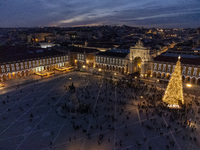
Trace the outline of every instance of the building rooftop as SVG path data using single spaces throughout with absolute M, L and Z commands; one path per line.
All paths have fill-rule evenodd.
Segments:
M 69 48 L 70 52 L 85 53 L 83 52 L 88 53 L 96 53 L 100 51 L 96 49 L 87 48 L 79 47 L 71 47 Z
M 181 57 L 180 61 L 181 61 L 182 64 L 196 65 L 200 65 L 200 57 L 193 58 Z M 160 55 L 156 57 L 155 56 L 154 61 L 156 61 L 167 62 L 176 63 L 178 59 L 178 57 L 175 57 L 169 56 Z
M 105 52 L 101 52 L 96 55 L 97 56 L 106 56 L 117 57 L 124 58 L 130 53 L 123 53 L 111 52 L 107 51 Z
M 0 62 L 1 64 L 4 63 L 15 61 L 23 60 L 28 59 L 35 59 L 45 57 L 49 57 L 57 55 L 61 55 L 65 54 L 61 52 L 56 50 L 51 50 L 39 48 L 27 47 L 17 46 L 19 47 L 14 46 L 16 47 L 0 47 L 0 51 L 1 55 L 0 58 Z

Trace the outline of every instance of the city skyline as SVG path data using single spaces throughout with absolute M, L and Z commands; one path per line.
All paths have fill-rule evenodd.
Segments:
M 0 1 L 0 27 L 33 27 L 54 26 L 63 27 L 78 26 L 82 26 L 105 25 L 127 25 L 134 26 L 170 28 L 185 28 L 190 27 L 194 28 L 199 27 L 200 11 L 200 1 L 194 0 L 175 0 L 177 1 L 170 0 L 166 1 L 162 0 L 161 1 L 151 0 L 152 1 L 147 0 L 139 1 L 127 0 L 123 1 L 119 0 L 100 1 L 96 0 L 82 0 L 84 1 L 76 0 L 70 0 L 66 1 L 62 0 L 57 1 L 49 0 L 39 0 L 35 1 L 25 0 L 19 1 L 11 0 L 6 1 Z

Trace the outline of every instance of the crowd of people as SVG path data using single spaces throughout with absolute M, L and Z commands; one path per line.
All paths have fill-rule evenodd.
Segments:
M 185 95 L 185 104 L 179 109 L 170 109 L 162 102 L 162 98 L 165 91 L 161 88 L 158 88 L 156 85 L 144 83 L 138 79 L 134 80 L 115 80 L 99 77 L 98 78 L 91 75 L 77 75 L 72 78 L 77 78 L 77 81 L 73 79 L 74 85 L 80 81 L 79 86 L 73 89 L 77 95 L 78 101 L 88 107 L 89 110 L 84 112 L 81 119 L 74 115 L 68 118 L 74 133 L 79 132 L 85 136 L 84 141 L 96 139 L 96 144 L 100 146 L 108 142 L 114 150 L 114 146 L 117 150 L 121 148 L 131 149 L 130 143 L 134 147 L 142 150 L 143 146 L 150 150 L 156 149 L 155 145 L 150 141 L 154 138 L 149 135 L 150 133 L 155 132 L 158 137 L 165 136 L 165 145 L 166 149 L 171 149 L 171 147 L 181 147 L 185 140 L 189 140 L 199 147 L 199 132 L 198 128 L 200 124 L 198 108 L 199 104 L 198 105 L 199 98 L 197 95 L 192 97 L 189 95 Z M 141 127 L 141 135 L 135 134 L 131 129 L 137 122 Z M 77 134 L 70 134 L 67 142 L 71 142 L 80 138 Z M 7 99 L 1 102 L 4 105 L 10 101 L 8 94 Z M 30 113 L 29 118 L 30 122 L 31 122 L 35 114 Z M 176 137 L 179 137 L 182 142 L 178 144 Z M 23 107 L 19 105 L 19 111 L 24 111 Z M 54 142 L 50 140 L 50 147 L 54 146 Z M 51 101 L 57 101 L 53 95 Z M 56 136 L 53 130 L 51 132 L 52 136 Z M 64 101 L 69 101 L 68 97 L 65 97 Z M 40 125 L 38 125 L 36 129 L 40 130 Z M 120 137 L 116 135 L 120 132 Z M 127 141 L 131 141 L 128 146 Z M 68 90 L 65 85 L 64 89 Z M 18 92 L 22 93 L 23 89 Z M 15 90 L 19 90 L 18 86 Z M 49 101 L 47 105 L 51 105 Z M 36 98 L 32 99 L 36 101 Z

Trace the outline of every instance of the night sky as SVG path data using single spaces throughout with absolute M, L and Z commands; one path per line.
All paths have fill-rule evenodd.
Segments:
M 0 0 L 0 27 L 32 27 L 55 26 L 66 27 L 70 26 L 93 25 L 129 25 L 133 26 L 154 27 L 200 27 L 200 0 Z

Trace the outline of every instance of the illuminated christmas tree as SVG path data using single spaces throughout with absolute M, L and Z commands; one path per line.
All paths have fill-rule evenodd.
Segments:
M 182 81 L 181 66 L 180 57 L 179 55 L 178 60 L 175 67 L 170 79 L 166 90 L 163 98 L 163 103 L 164 101 L 167 105 L 168 103 L 168 107 L 174 107 L 179 108 L 180 104 L 184 104 L 183 91 Z

